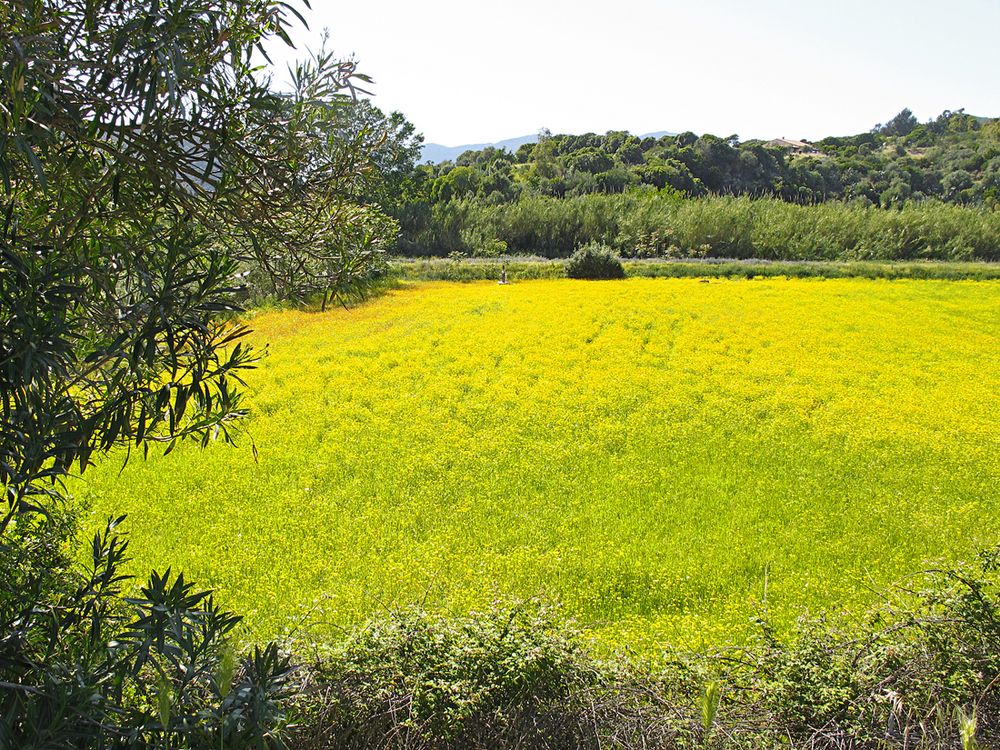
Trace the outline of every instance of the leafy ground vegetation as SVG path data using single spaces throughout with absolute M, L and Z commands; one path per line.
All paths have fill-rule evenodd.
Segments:
M 929 559 L 964 557 L 996 540 L 998 384 L 998 288 L 995 282 L 633 279 L 622 282 L 559 281 L 406 287 L 351 311 L 261 313 L 252 319 L 256 340 L 270 351 L 251 381 L 253 412 L 243 450 L 178 450 L 119 471 L 112 460 L 72 487 L 98 523 L 113 510 L 130 513 L 136 572 L 173 563 L 245 615 L 254 634 L 274 635 L 298 623 L 328 633 L 389 608 L 422 602 L 461 613 L 499 598 L 545 594 L 609 646 L 626 646 L 649 655 L 667 644 L 704 648 L 747 639 L 749 619 L 763 612 L 783 632 L 801 612 L 857 608 L 878 588 Z M 260 459 L 247 460 L 251 437 Z

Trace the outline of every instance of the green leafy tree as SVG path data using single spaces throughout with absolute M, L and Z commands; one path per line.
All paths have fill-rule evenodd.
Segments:
M 94 539 L 92 566 L 79 573 L 66 552 L 76 537 L 71 515 L 63 504 L 63 479 L 117 446 L 142 450 L 184 439 L 226 441 L 245 412 L 239 388 L 256 355 L 242 341 L 248 329 L 233 317 L 246 273 L 261 274 L 292 297 L 327 288 L 367 264 L 378 215 L 350 198 L 372 169 L 362 141 L 331 137 L 329 120 L 364 80 L 353 63 L 322 53 L 297 68 L 293 92 L 279 95 L 256 70 L 253 55 L 269 37 L 283 38 L 296 10 L 278 0 L 86 0 L 1 0 L 0 5 L 0 488 L 0 743 L 1 747 L 172 746 L 269 747 L 287 666 L 273 646 L 226 665 L 227 636 L 237 620 L 176 575 L 154 575 L 140 596 L 122 600 L 124 546 L 113 527 Z
M 629 165 L 638 165 L 643 163 L 643 152 L 640 140 L 634 136 L 629 136 L 619 148 L 616 153 L 617 158 L 624 164 Z
M 350 144 L 360 139 L 366 156 L 372 168 L 369 178 L 359 191 L 358 197 L 364 202 L 376 204 L 393 214 L 414 189 L 412 178 L 420 158 L 424 138 L 400 112 L 384 113 L 368 99 L 361 98 L 350 102 L 335 114 L 340 144 Z
M 479 173 L 470 166 L 459 166 L 452 169 L 435 180 L 431 189 L 432 198 L 436 201 L 442 202 L 474 196 L 479 187 L 480 180 Z
M 388 194 L 381 169 L 387 157 L 377 151 L 385 145 L 385 136 L 372 138 L 367 127 L 341 128 L 338 124 L 355 105 L 355 79 L 365 82 L 369 79 L 356 74 L 354 61 L 338 61 L 324 47 L 320 52 L 294 66 L 292 91 L 279 97 L 283 118 L 276 123 L 279 137 L 264 139 L 261 150 L 275 166 L 274 183 L 265 182 L 268 196 L 253 214 L 236 214 L 237 221 L 249 223 L 247 234 L 252 240 L 234 253 L 248 270 L 251 289 L 258 295 L 303 302 L 323 294 L 324 307 L 328 296 L 349 292 L 367 284 L 382 271 L 385 250 L 396 240 L 399 225 L 374 202 L 376 196 Z M 257 220 L 266 221 L 266 234 L 255 237 Z
M 615 168 L 599 173 L 594 176 L 596 186 L 601 192 L 610 193 L 619 193 L 623 192 L 637 181 L 633 174 L 622 168 Z
M 944 176 L 942 180 L 942 188 L 946 197 L 953 199 L 959 198 L 962 192 L 968 190 L 973 187 L 973 176 L 967 171 L 959 169 L 952 172 Z
M 317 148 L 326 136 L 319 126 L 359 77 L 354 64 L 322 56 L 299 68 L 293 95 L 277 95 L 254 72 L 251 55 L 268 35 L 284 36 L 289 6 L 268 0 L 186 1 L 162 6 L 131 0 L 78 3 L 7 0 L 0 7 L 0 46 L 3 50 L 0 157 L 0 400 L 0 477 L 8 508 L 0 520 L 1 533 L 19 512 L 41 508 L 60 493 L 58 482 L 74 465 L 83 470 L 97 453 L 124 443 L 145 449 L 154 442 L 225 437 L 244 411 L 239 391 L 240 373 L 253 363 L 253 354 L 241 341 L 247 329 L 226 317 L 235 307 L 239 271 L 253 267 L 282 285 L 283 294 L 297 295 L 328 286 L 347 256 L 343 238 L 365 218 L 345 206 L 340 191 L 360 178 L 366 168 L 359 143 L 333 150 Z
M 533 146 L 531 152 L 531 167 L 528 174 L 529 181 L 537 185 L 543 181 L 555 179 L 562 175 L 557 159 L 559 144 L 546 127 L 539 131 L 538 141 Z
M 919 124 L 917 119 L 908 108 L 905 108 L 890 120 L 884 124 L 877 125 L 874 130 L 878 133 L 889 136 L 906 136 L 912 132 Z
M 586 147 L 571 153 L 567 158 L 567 163 L 570 169 L 595 174 L 609 170 L 614 166 L 614 162 L 610 155 L 603 151 L 593 147 Z

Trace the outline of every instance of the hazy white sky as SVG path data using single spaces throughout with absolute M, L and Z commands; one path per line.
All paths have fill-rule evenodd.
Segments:
M 340 56 L 356 55 L 362 71 L 375 78 L 374 103 L 385 111 L 400 110 L 429 141 L 451 145 L 493 141 L 535 132 L 542 127 L 568 134 L 622 129 L 640 133 L 663 130 L 709 132 L 722 136 L 816 138 L 864 131 L 909 106 L 922 121 L 945 110 L 962 108 L 976 115 L 1000 116 L 1000 0 L 746 0 L 608 0 L 514 0 L 488 4 L 467 0 L 372 0 L 350 3 L 316 0 L 306 15 L 311 28 L 293 31 L 299 47 L 315 46 L 324 27 L 330 30 L 332 47 Z M 296 53 L 272 46 L 272 56 L 281 70 Z

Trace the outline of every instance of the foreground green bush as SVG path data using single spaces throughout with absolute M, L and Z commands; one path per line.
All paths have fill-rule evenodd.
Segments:
M 656 739 L 660 747 L 676 733 L 664 724 L 655 705 L 657 694 L 647 678 L 596 660 L 586 651 L 582 638 L 557 611 L 532 603 L 513 607 L 498 606 L 467 618 L 449 618 L 416 609 L 393 614 L 362 627 L 345 643 L 309 667 L 309 688 L 301 703 L 292 745 L 304 749 L 393 747 L 420 748 L 596 747 L 596 743 L 620 734 L 628 747 L 634 738 Z
M 181 575 L 155 574 L 137 591 L 130 590 L 130 577 L 122 573 L 129 545 L 117 531 L 121 518 L 109 522 L 104 532 L 93 537 L 89 564 L 80 569 L 67 554 L 76 526 L 67 516 L 48 522 L 25 518 L 4 536 L 0 554 L 0 748 L 220 748 L 265 748 L 280 745 L 279 731 L 290 692 L 291 663 L 274 644 L 237 653 L 231 634 L 241 618 L 221 609 L 208 592 L 197 589 Z
M 783 747 L 819 749 L 958 748 L 964 736 L 982 750 L 1000 747 L 1000 600 L 996 587 L 997 551 L 982 555 L 975 565 L 927 573 L 888 593 L 885 603 L 852 626 L 831 624 L 822 619 L 803 619 L 791 638 L 778 640 L 762 620 L 758 640 L 743 650 L 695 655 L 671 654 L 655 665 L 639 663 L 624 655 L 596 657 L 579 633 L 554 610 L 535 604 L 496 608 L 465 618 L 448 618 L 418 610 L 394 613 L 369 623 L 308 667 L 305 688 L 298 701 L 293 746 L 306 750 L 362 748 L 724 748 L 757 749 Z
M 601 280 L 625 278 L 625 273 L 621 261 L 608 246 L 597 243 L 589 243 L 576 250 L 566 263 L 566 274 L 569 278 Z

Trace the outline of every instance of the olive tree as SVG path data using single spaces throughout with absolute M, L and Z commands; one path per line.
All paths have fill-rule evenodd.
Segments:
M 387 178 L 382 166 L 385 135 L 372 133 L 367 127 L 345 128 L 342 123 L 366 103 L 356 97 L 356 81 L 367 82 L 367 77 L 356 73 L 354 61 L 337 61 L 325 47 L 291 69 L 292 91 L 279 97 L 277 118 L 282 125 L 277 141 L 268 127 L 260 129 L 259 151 L 274 156 L 266 160 L 267 170 L 248 169 L 255 183 L 253 211 L 231 211 L 232 223 L 221 232 L 247 270 L 252 291 L 257 295 L 301 302 L 321 294 L 325 297 L 351 291 L 381 269 L 386 248 L 395 241 L 399 224 L 366 196 L 384 191 Z
M 354 64 L 321 52 L 298 68 L 293 92 L 275 93 L 254 62 L 269 38 L 284 38 L 298 11 L 275 0 L 0 0 L 0 488 L 0 747 L 273 746 L 289 673 L 288 660 L 272 645 L 237 658 L 226 644 L 238 620 L 177 574 L 153 575 L 146 586 L 124 599 L 126 546 L 113 519 L 92 544 L 91 565 L 78 569 L 71 551 L 77 530 L 62 503 L 64 478 L 116 447 L 145 451 L 153 444 L 228 439 L 244 412 L 240 379 L 257 357 L 244 341 L 248 330 L 234 315 L 248 274 L 268 278 L 277 293 L 297 299 L 356 279 L 377 261 L 379 239 L 392 234 L 392 222 L 348 198 L 371 171 L 361 139 L 332 143 L 323 124 L 365 81 Z
M 391 221 L 342 198 L 369 171 L 361 138 L 332 147 L 322 124 L 364 78 L 353 63 L 322 54 L 299 66 L 292 94 L 277 94 L 255 68 L 254 54 L 270 36 L 287 38 L 286 28 L 297 12 L 286 3 L 268 0 L 3 0 L 0 4 L 0 478 L 6 500 L 0 535 L 20 512 L 44 509 L 71 467 L 84 470 L 98 452 L 123 444 L 146 449 L 151 443 L 226 438 L 243 413 L 239 375 L 253 364 L 254 354 L 242 341 L 248 329 L 232 319 L 243 273 L 263 273 L 279 296 L 301 298 L 355 277 L 376 260 L 379 243 L 392 233 Z

